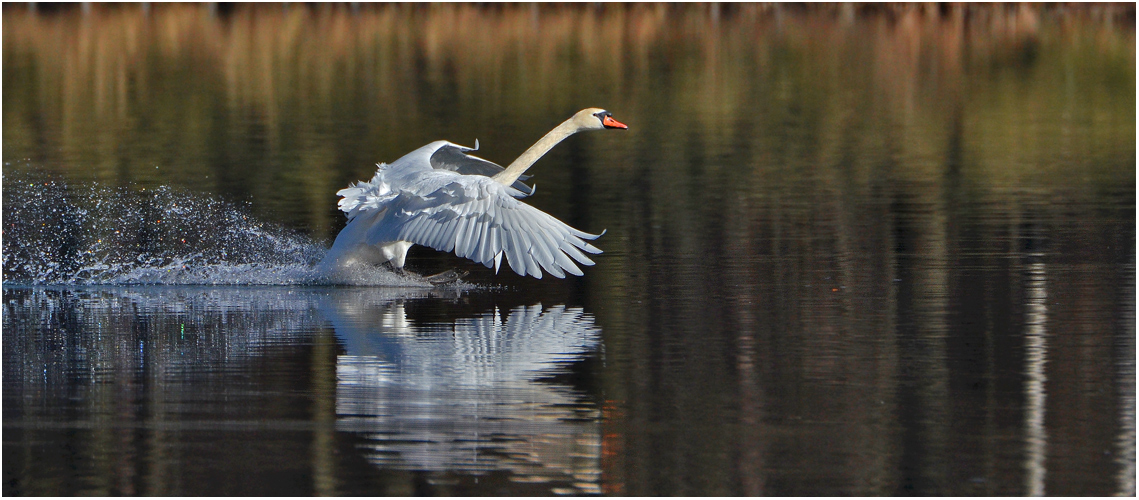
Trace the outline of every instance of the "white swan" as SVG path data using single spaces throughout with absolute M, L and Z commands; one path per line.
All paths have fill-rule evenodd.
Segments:
M 389 164 L 381 164 L 371 181 L 359 182 L 337 192 L 342 198 L 337 206 L 347 214 L 349 223 L 337 236 L 332 248 L 319 265 L 324 272 L 333 273 L 361 263 L 374 265 L 389 262 L 397 270 L 402 271 L 408 249 L 416 243 L 481 263 L 498 271 L 504 255 L 515 273 L 542 278 L 543 271 L 562 279 L 566 272 L 579 276 L 583 273 L 573 261 L 590 266 L 594 264 L 582 251 L 596 254 L 602 251 L 586 242 L 600 236 L 580 231 L 516 199 L 534 192 L 518 179 L 535 162 L 559 142 L 581 130 L 628 129 L 603 109 L 589 108 L 579 112 L 549 132 L 506 168 L 466 153 L 478 149 L 477 139 L 474 149 L 443 141 L 432 142 Z

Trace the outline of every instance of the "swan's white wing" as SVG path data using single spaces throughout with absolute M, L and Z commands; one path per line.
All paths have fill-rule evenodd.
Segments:
M 599 249 L 586 242 L 599 236 L 577 230 L 551 216 L 515 199 L 520 193 L 487 177 L 475 175 L 460 175 L 446 170 L 433 170 L 407 179 L 384 205 L 388 209 L 368 230 L 365 237 L 367 245 L 395 241 L 408 241 L 467 258 L 498 270 L 503 256 L 515 273 L 541 278 L 543 271 L 560 278 L 567 272 L 579 276 L 583 273 L 573 261 L 590 266 L 594 263 L 582 252 L 601 253 Z
M 478 149 L 476 140 L 476 148 L 472 149 L 448 143 L 435 150 L 430 157 L 430 164 L 435 169 L 452 171 L 464 175 L 477 175 L 492 177 L 505 169 L 495 163 L 466 153 Z M 528 196 L 533 194 L 533 188 L 520 181 L 530 177 L 522 176 L 510 186 Z

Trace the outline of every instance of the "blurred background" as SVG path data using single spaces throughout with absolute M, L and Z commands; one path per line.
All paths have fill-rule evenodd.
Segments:
M 586 311 L 596 341 L 581 348 L 567 372 L 584 419 L 596 424 L 595 470 L 564 491 L 637 495 L 820 495 L 975 494 L 1134 495 L 1135 59 L 1135 4 L 71 4 L 3 4 L 3 117 L 5 293 L 5 309 L 4 494 L 195 494 L 217 492 L 189 480 L 221 473 L 184 468 L 182 482 L 146 482 L 138 478 L 169 460 L 126 436 L 127 458 L 77 458 L 80 479 L 64 481 L 50 453 L 35 452 L 33 432 L 13 422 L 77 411 L 51 397 L 39 369 L 59 361 L 38 340 L 51 327 L 17 326 L 11 316 L 37 318 L 44 299 L 9 296 L 9 283 L 36 282 L 30 267 L 8 259 L 34 244 L 62 263 L 96 234 L 68 228 L 66 244 L 27 232 L 52 218 L 27 206 L 64 199 L 85 213 L 108 208 L 68 189 L 15 191 L 15 185 L 98 186 L 135 194 L 168 187 L 245 207 L 250 217 L 325 246 L 344 225 L 334 192 L 434 139 L 481 146 L 478 156 L 505 165 L 577 109 L 602 106 L 631 128 L 625 132 L 580 134 L 559 145 L 530 170 L 538 193 L 525 201 L 584 231 L 607 233 L 595 243 L 605 251 L 582 278 L 532 280 L 485 269 L 428 249 L 413 248 L 409 268 L 424 273 L 464 267 L 473 283 L 494 284 L 468 316 L 543 303 Z M 496 479 L 457 466 L 445 482 L 405 476 L 359 479 L 392 466 L 384 460 L 319 473 L 298 492 L 545 493 Z M 345 356 L 345 337 L 302 323 L 303 341 L 279 362 Z M 336 386 L 337 369 L 316 372 L 273 369 L 316 398 Z M 419 296 L 409 321 L 452 321 L 454 303 Z M 158 219 L 109 250 L 131 256 L 165 230 Z M 104 394 L 101 404 L 133 419 L 147 415 L 136 399 Z M 106 449 L 108 442 L 80 434 L 41 438 L 60 445 Z M 72 394 L 87 394 L 91 380 L 63 376 Z M 162 380 L 146 357 L 122 362 Z

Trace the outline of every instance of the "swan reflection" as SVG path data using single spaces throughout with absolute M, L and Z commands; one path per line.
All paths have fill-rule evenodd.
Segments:
M 70 423 L 67 404 L 82 404 L 80 426 L 99 415 L 118 414 L 126 426 L 171 430 L 147 434 L 162 447 L 177 447 L 211 425 L 241 443 L 247 429 L 284 429 L 290 432 L 265 434 L 263 442 L 287 447 L 298 426 L 316 425 L 313 477 L 324 482 L 358 461 L 336 462 L 335 441 L 325 431 L 352 434 L 358 452 L 379 469 L 424 471 L 436 481 L 446 474 L 479 475 L 492 470 L 513 481 L 544 482 L 554 492 L 598 492 L 601 440 L 599 407 L 574 387 L 548 381 L 567 375 L 566 364 L 580 361 L 599 346 L 599 332 L 592 317 L 576 307 L 534 305 L 502 308 L 472 306 L 468 302 L 490 299 L 488 295 L 392 288 L 200 287 L 100 287 L 85 289 L 5 288 L 5 428 L 29 437 Z M 94 447 L 108 459 L 123 460 L 159 475 L 170 472 L 161 457 L 154 463 L 146 441 L 110 448 L 79 435 L 77 446 Z M 282 395 L 273 383 L 312 388 Z
M 557 373 L 559 366 L 579 360 L 597 347 L 600 333 L 591 316 L 579 308 L 535 305 L 491 310 L 469 317 L 421 323 L 409 319 L 405 300 L 374 300 L 363 294 L 355 293 L 332 299 L 324 311 L 347 352 L 337 358 L 336 410 L 339 430 L 360 433 L 367 437 L 368 460 L 382 467 L 424 471 L 478 473 L 494 470 L 510 470 L 513 481 L 562 481 L 578 492 L 599 493 L 601 437 L 599 409 L 571 388 L 540 381 Z

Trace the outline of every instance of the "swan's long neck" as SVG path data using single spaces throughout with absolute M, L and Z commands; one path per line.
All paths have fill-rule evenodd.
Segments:
M 574 122 L 574 118 L 570 118 L 553 129 L 528 149 L 503 171 L 491 178 L 504 185 L 511 185 L 529 168 L 540 158 L 561 141 L 580 130 Z

